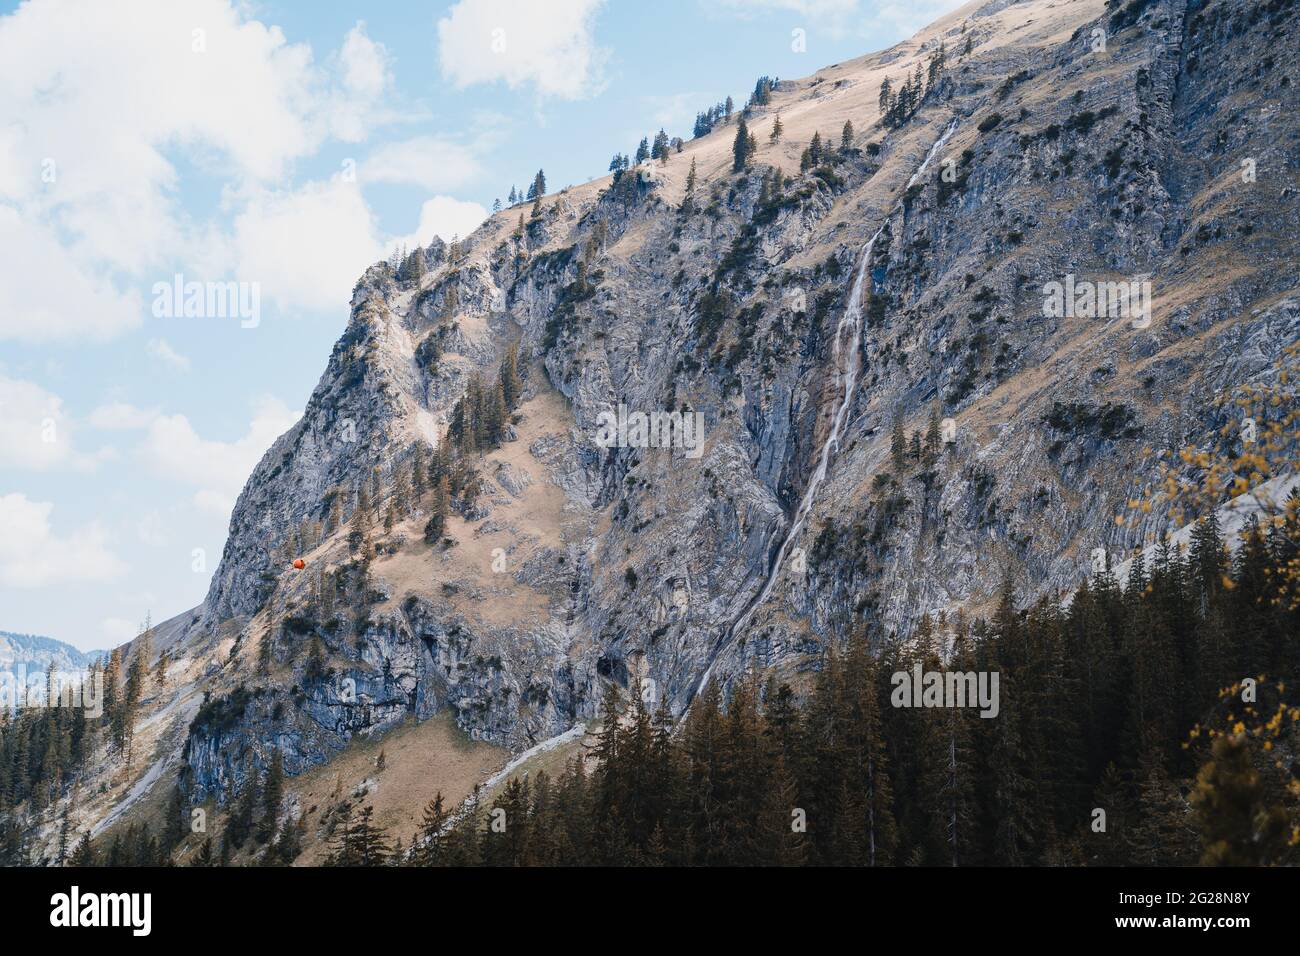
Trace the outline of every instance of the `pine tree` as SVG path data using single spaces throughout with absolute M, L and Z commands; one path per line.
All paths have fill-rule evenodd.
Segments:
M 155 682 L 156 686 L 160 688 L 164 686 L 166 682 L 167 670 L 171 662 L 170 648 L 164 648 L 159 654 L 157 663 L 154 674 Z
M 533 199 L 534 203 L 531 214 L 531 218 L 536 219 L 540 217 L 542 200 L 546 192 L 546 180 L 543 170 L 539 169 L 529 190 L 529 198 Z
M 125 699 L 129 707 L 133 708 L 137 706 L 143 695 L 147 682 L 147 677 L 152 657 L 152 632 L 151 615 L 147 614 L 140 633 L 131 646 L 131 655 L 125 691 Z
M 270 865 L 280 865 L 287 866 L 292 864 L 302 852 L 299 823 L 287 818 L 277 832 L 273 842 L 265 855 L 264 862 Z
M 257 775 L 250 769 L 227 823 L 225 840 L 236 848 L 241 847 L 251 834 L 256 811 L 257 797 Z
M 669 139 L 665 131 L 661 128 L 656 135 L 651 152 L 651 158 L 658 160 L 662 163 L 666 164 L 670 158 Z
M 325 676 L 326 668 L 322 643 L 318 635 L 313 635 L 309 648 L 309 652 L 304 672 L 304 681 L 309 684 L 319 683 Z
M 56 860 L 59 865 L 63 865 L 67 860 L 69 845 L 69 838 L 71 827 L 69 815 L 69 807 L 65 806 L 61 816 L 58 841 L 56 853 Z
M 427 490 L 425 466 L 419 445 L 413 447 L 411 456 L 410 475 L 410 492 L 409 505 L 411 509 L 417 509 Z
M 1143 755 L 1138 793 L 1138 822 L 1133 835 L 1131 864 L 1146 866 L 1187 866 L 1196 863 L 1199 846 L 1194 818 L 1190 808 L 1165 770 L 1158 750 L 1151 748 Z
M 780 115 L 778 112 L 774 118 L 773 123 L 769 137 L 770 142 L 775 143 L 779 141 L 784 131 Z
M 96 856 L 90 838 L 89 832 L 85 832 L 78 843 L 71 860 L 71 865 L 75 867 L 91 867 L 96 865 Z
M 878 664 L 871 654 L 864 636 L 858 635 L 852 642 L 845 662 L 842 687 L 845 747 L 852 770 L 848 782 L 861 796 L 863 846 L 860 862 L 868 866 L 887 865 L 892 861 L 896 842 L 896 823 L 893 811 L 893 787 L 889 772 L 889 761 L 876 688 L 880 685 Z
M 1019 715 L 1010 704 L 1019 682 L 1010 680 L 1006 671 L 1000 673 L 1000 694 L 1003 704 L 998 719 L 988 722 L 996 725 L 991 730 L 992 739 L 988 760 L 987 781 L 991 783 L 989 806 L 992 817 L 990 862 L 996 865 L 1024 865 L 1034 862 L 1032 853 L 1036 835 L 1033 785 L 1026 772 L 1031 766 L 1024 745 L 1024 736 Z
M 257 838 L 259 842 L 267 842 L 276 832 L 283 794 L 284 774 L 282 754 L 278 748 L 273 753 L 272 760 L 263 787 L 263 801 L 262 816 L 257 829 Z
M 841 143 L 841 150 L 846 152 L 851 149 L 854 136 L 854 129 L 851 121 L 846 120 L 842 130 Z
M 689 215 L 694 212 L 695 204 L 695 191 L 697 184 L 697 174 L 696 159 L 693 155 L 691 164 L 686 181 L 684 197 L 681 210 L 685 214 Z
M 399 281 L 417 284 L 421 281 L 426 271 L 425 259 L 423 251 L 417 248 L 405 256 L 396 276 Z
M 188 813 L 185 797 L 182 787 L 178 784 L 172 787 L 164 821 L 161 844 L 169 854 L 183 840 L 187 831 Z
M 938 410 L 932 410 L 928 422 L 924 440 L 924 459 L 927 465 L 933 464 L 936 460 L 942 447 L 941 426 Z
M 752 142 L 747 123 L 742 114 L 738 122 L 735 139 L 733 143 L 733 170 L 737 172 L 744 170 L 752 157 Z
M 896 412 L 892 424 L 890 449 L 893 466 L 896 474 L 901 475 L 906 464 L 907 442 L 901 415 Z
M 520 380 L 518 368 L 518 353 L 517 346 L 511 344 L 506 350 L 499 372 L 499 379 L 502 402 L 506 411 L 511 411 L 516 408 L 521 397 L 522 386 Z
M 1133 849 L 1139 822 L 1137 807 L 1130 787 L 1115 764 L 1111 763 L 1107 767 L 1093 797 L 1087 818 L 1088 828 L 1087 840 L 1090 862 L 1104 866 L 1125 865 L 1133 859 Z M 1100 810 L 1105 816 L 1097 815 Z
M 207 836 L 204 840 L 196 854 L 191 865 L 197 867 L 211 867 L 215 864 L 214 857 L 214 850 L 211 836 Z
M 450 815 L 444 810 L 442 793 L 438 791 L 433 800 L 424 808 L 415 852 L 412 856 L 412 862 L 419 866 L 440 866 L 444 864 L 447 838 L 445 831 Z
M 373 808 L 367 805 L 360 813 L 350 827 L 348 838 L 349 851 L 348 856 L 349 862 L 342 865 L 365 866 L 383 866 L 392 854 L 392 849 L 388 843 L 383 829 L 373 823 Z
M 435 544 L 441 540 L 446 530 L 446 523 L 449 512 L 449 481 L 448 476 L 444 474 L 437 479 L 434 485 L 434 491 L 430 511 L 430 516 L 424 528 L 424 538 L 427 543 Z

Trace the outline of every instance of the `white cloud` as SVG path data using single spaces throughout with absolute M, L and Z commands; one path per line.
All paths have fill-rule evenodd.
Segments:
M 804 21 L 791 26 L 815 26 L 838 34 L 856 25 L 859 34 L 887 34 L 909 37 L 945 14 L 963 5 L 969 0 L 702 0 L 702 4 L 711 14 L 747 18 L 769 14 L 787 14 L 799 17 Z
M 382 182 L 412 184 L 433 192 L 457 188 L 471 182 L 480 175 L 481 169 L 473 150 L 466 146 L 440 137 L 424 136 L 382 145 L 363 162 L 358 172 L 362 183 Z
M 279 29 L 244 19 L 224 0 L 139 0 L 128 5 L 47 2 L 30 3 L 0 21 L 0 115 L 10 117 L 20 133 L 10 141 L 11 153 L 28 173 L 14 184 L 16 197 L 54 215 L 98 256 L 123 268 L 136 269 L 159 258 L 176 236 L 168 195 L 177 177 L 163 150 L 177 144 L 205 148 L 209 164 L 222 160 L 237 172 L 264 179 L 280 175 L 287 161 L 310 151 L 321 138 L 317 87 L 323 82 L 313 71 L 309 47 L 288 44 Z M 44 160 L 54 161 L 54 183 L 41 182 Z
M 387 118 L 387 113 L 376 108 L 391 84 L 390 58 L 384 46 L 370 39 L 366 34 L 364 22 L 359 21 L 346 36 L 337 58 L 341 73 L 340 90 L 333 98 L 330 118 L 332 134 L 342 141 L 357 142 L 365 138 L 378 113 L 380 119 Z
M 685 139 L 701 102 L 707 102 L 712 94 L 696 91 L 672 94 L 648 94 L 640 97 L 645 108 L 642 116 L 649 119 L 651 126 L 665 129 L 671 135 L 681 135 Z M 634 137 L 641 137 L 645 133 L 636 133 Z
M 178 353 L 162 338 L 153 338 L 148 341 L 146 348 L 149 355 L 164 365 L 174 370 L 188 372 L 191 366 L 189 358 Z
M 941 17 L 963 5 L 968 0 L 878 0 L 872 11 L 872 27 L 884 26 L 888 32 L 892 32 L 904 37 L 909 37 Z
M 194 502 L 201 508 L 227 516 L 253 468 L 273 442 L 299 419 L 301 412 L 289 410 L 281 401 L 269 397 L 258 401 L 246 435 L 232 443 L 202 439 L 184 415 L 160 416 L 151 423 L 141 448 L 144 461 L 161 474 L 196 488 Z
M 815 18 L 829 17 L 840 18 L 857 12 L 858 0 L 705 0 L 707 6 L 725 9 L 732 12 L 743 14 L 766 12 L 789 12 Z
M 81 582 L 110 580 L 124 573 L 127 566 L 107 547 L 105 531 L 94 521 L 62 538 L 52 530 L 49 519 L 54 507 L 52 503 L 31 501 L 21 494 L 0 495 L 0 585 L 15 588 L 36 588 L 54 585 L 64 586 Z
M 116 647 L 134 639 L 140 632 L 139 626 L 125 619 L 114 617 L 109 617 L 101 621 L 101 631 L 111 642 L 112 646 Z
M 140 409 L 128 403 L 116 402 L 94 408 L 86 421 L 97 428 L 108 430 L 137 430 L 145 428 L 159 415 L 157 409 Z
M 357 276 L 384 254 L 376 235 L 376 223 L 357 186 L 336 178 L 328 182 L 313 182 L 294 192 L 265 192 L 251 200 L 235 221 L 233 241 L 237 280 L 259 282 L 263 296 L 273 300 L 283 309 L 346 310 Z
M 35 0 L 0 18 L 0 337 L 36 342 L 109 338 L 141 322 L 139 294 L 122 292 L 114 283 L 156 280 L 177 262 L 211 262 L 211 224 L 193 224 L 178 205 L 179 174 L 172 161 L 175 153 L 232 183 L 232 196 L 260 195 L 262 184 L 279 181 L 297 159 L 313 154 L 329 136 L 357 142 L 376 124 L 393 118 L 381 105 L 391 82 L 388 54 L 356 24 L 338 52 L 317 65 L 309 45 L 288 43 L 280 29 L 246 18 L 247 5 L 226 0 L 134 0 L 129 5 Z
M 103 340 L 140 324 L 142 312 L 139 294 L 134 291 L 122 291 L 80 255 L 64 249 L 53 230 L 0 203 L 0 338 L 32 343 L 77 340 Z
M 141 542 L 153 547 L 160 547 L 166 545 L 169 540 L 167 525 L 162 516 L 157 510 L 151 510 L 137 523 L 136 530 L 137 536 Z
M 93 469 L 109 453 L 85 454 L 78 451 L 74 442 L 75 425 L 70 415 L 66 413 L 61 398 L 33 383 L 0 375 L 0 465 L 39 471 L 66 468 L 85 470 Z
M 357 276 L 395 247 L 425 245 L 436 235 L 448 241 L 453 235 L 466 236 L 486 218 L 487 210 L 477 203 L 438 195 L 422 203 L 417 229 L 410 235 L 384 239 L 357 185 L 337 177 L 327 182 L 313 182 L 294 192 L 261 194 L 236 218 L 232 248 L 238 280 L 259 283 L 263 296 L 273 299 L 281 309 L 346 310 Z
M 461 88 L 480 83 L 505 82 L 512 90 L 532 83 L 540 95 L 576 100 L 597 93 L 602 85 L 601 69 L 607 54 L 595 42 L 593 30 L 595 16 L 604 0 L 549 0 L 545 4 L 526 0 L 459 0 L 437 24 L 441 75 Z
M 404 245 L 410 248 L 428 245 L 435 236 L 449 242 L 454 237 L 463 238 L 473 232 L 487 217 L 487 210 L 477 203 L 452 199 L 448 197 L 440 196 L 426 201 L 422 204 L 417 228 L 413 234 L 393 240 L 390 244 L 390 249 Z

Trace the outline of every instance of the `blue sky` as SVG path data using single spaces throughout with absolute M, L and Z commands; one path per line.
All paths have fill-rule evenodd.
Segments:
M 0 5 L 0 629 L 47 634 L 88 650 L 131 638 L 147 612 L 159 621 L 201 602 L 221 554 L 231 506 L 253 464 L 302 409 L 347 318 L 348 292 L 362 270 L 395 246 L 466 233 L 513 184 L 523 189 L 540 166 L 554 189 L 604 174 L 610 157 L 660 128 L 687 138 L 695 113 L 729 94 L 742 102 L 760 75 L 792 77 L 893 44 L 959 4 L 959 0 L 536 0 L 462 0 L 458 3 L 306 2 L 231 3 L 226 0 L 39 1 Z M 156 305 L 155 283 L 235 281 L 258 309 L 172 317 Z

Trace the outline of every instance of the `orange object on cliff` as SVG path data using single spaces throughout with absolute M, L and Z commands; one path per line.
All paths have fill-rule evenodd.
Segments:
M 293 561 L 293 568 L 300 570 L 305 568 L 305 561 L 300 558 Z

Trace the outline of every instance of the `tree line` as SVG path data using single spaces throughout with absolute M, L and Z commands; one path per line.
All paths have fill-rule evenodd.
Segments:
M 825 652 L 803 702 L 788 684 L 752 675 L 736 682 L 725 702 L 716 684 L 708 685 L 677 732 L 665 709 L 648 704 L 634 684 L 629 701 L 611 684 L 595 744 L 554 778 L 544 772 L 511 780 L 489 805 L 477 792 L 463 812 L 452 814 L 439 793 L 426 809 L 420 833 L 398 846 L 366 814 L 335 846 L 334 864 L 485 865 L 1267 865 L 1300 863 L 1300 767 L 1294 759 L 1300 711 L 1292 684 L 1300 654 L 1300 615 L 1293 600 L 1279 600 L 1300 559 L 1300 511 L 1293 497 L 1285 520 L 1266 530 L 1253 524 L 1230 556 L 1214 518 L 1201 521 L 1188 550 L 1162 546 L 1149 562 L 1137 558 L 1122 589 L 1109 569 L 1084 584 L 1065 608 L 1051 597 L 1019 611 L 1007 586 L 988 621 L 923 617 L 913 640 L 873 643 L 863 634 Z M 895 675 L 919 665 L 922 670 L 999 673 L 1000 712 L 987 720 L 971 707 L 894 707 Z

